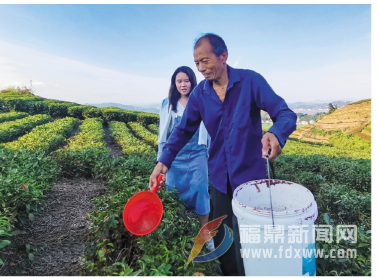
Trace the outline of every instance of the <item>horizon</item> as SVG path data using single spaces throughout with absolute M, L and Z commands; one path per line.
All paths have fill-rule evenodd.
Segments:
M 28 86 L 31 79 L 35 94 L 43 97 L 81 103 L 105 103 L 110 102 L 136 106 L 158 103 L 167 97 L 171 75 L 176 68 L 182 65 L 189 65 L 196 73 L 198 84 L 203 78 L 194 65 L 192 51 L 194 41 L 201 33 L 212 32 L 221 36 L 225 41 L 229 51 L 228 65 L 235 67 L 254 70 L 263 75 L 276 93 L 284 98 L 287 103 L 339 100 L 357 100 L 371 98 L 371 4 L 355 5 L 224 5 L 12 5 L 1 4 L 0 9 L 0 90 L 12 86 Z

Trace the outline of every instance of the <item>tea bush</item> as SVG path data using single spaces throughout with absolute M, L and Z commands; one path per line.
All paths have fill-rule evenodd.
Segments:
M 183 268 L 187 260 L 182 251 L 184 247 L 189 253 L 194 244 L 188 239 L 195 237 L 199 230 L 199 224 L 197 220 L 191 220 L 185 215 L 186 208 L 184 203 L 182 203 L 177 191 L 168 192 L 165 188 L 158 193 L 164 205 L 164 213 L 162 221 L 158 228 L 148 236 L 137 237 L 126 231 L 122 219 L 123 209 L 128 199 L 137 192 L 148 189 L 148 181 L 150 172 L 155 164 L 156 153 L 141 155 L 130 154 L 127 159 L 123 157 L 106 160 L 96 166 L 96 173 L 101 173 L 97 178 L 106 178 L 109 194 L 98 197 L 93 200 L 96 207 L 94 211 L 90 216 L 94 243 L 90 248 L 92 252 L 85 260 L 85 270 L 87 275 L 118 275 L 126 273 L 145 275 L 191 275 L 198 271 L 208 275 L 219 275 L 216 268 L 217 262 L 213 261 L 201 264 L 191 263 L 187 268 Z
M 60 102 L 56 101 L 52 102 L 44 101 L 48 104 L 49 114 L 50 116 L 55 118 L 60 117 L 58 118 L 66 117 L 70 114 L 68 114 L 68 109 L 71 107 L 77 106 L 79 104 L 67 102 Z
M 301 156 L 299 155 L 281 155 L 275 160 L 276 172 L 280 179 L 293 181 L 303 185 L 309 186 L 311 190 L 316 190 L 316 185 L 325 182 L 336 184 L 343 184 L 360 191 L 367 192 L 371 192 L 371 161 L 363 159 L 353 159 L 340 157 L 336 158 L 331 158 L 324 155 Z
M 51 119 L 51 117 L 47 115 L 37 115 L 33 116 L 29 116 L 25 118 L 19 119 L 13 121 L 7 122 L 0 124 L 0 143 L 3 143 L 11 141 L 33 129 L 36 126 L 48 123 Z
M 102 108 L 102 114 L 105 121 L 109 122 L 113 121 L 117 121 L 126 123 L 130 121 L 136 121 L 137 119 L 137 114 L 140 112 L 136 111 L 132 111 L 115 107 L 105 107 L 107 108 Z
M 157 135 L 152 133 L 140 124 L 135 122 L 131 122 L 127 125 L 130 126 L 132 130 L 136 135 L 138 137 L 139 137 L 146 142 L 152 146 L 156 149 L 157 149 L 158 143 L 158 139 Z
M 324 155 L 330 157 L 342 157 L 354 159 L 371 159 L 371 153 L 368 148 L 363 150 L 356 149 L 350 148 L 336 147 L 329 144 L 328 145 L 319 143 L 313 143 L 301 141 L 297 139 L 293 138 L 289 138 L 286 143 L 285 147 L 283 148 L 282 153 L 286 155 L 299 155 L 303 156 Z
M 150 153 L 155 153 L 151 146 L 141 141 L 134 137 L 124 122 L 118 122 L 114 121 L 109 123 L 109 128 L 111 136 L 112 136 L 117 144 L 121 146 L 123 153 L 127 155 L 130 154 L 137 154 L 144 155 Z
M 35 218 L 33 212 L 37 210 L 42 204 L 42 199 L 44 191 L 50 188 L 51 184 L 55 182 L 59 173 L 57 163 L 43 151 L 30 152 L 24 149 L 16 150 L 5 149 L 0 146 L 0 240 L 0 248 L 4 247 L 9 244 L 11 244 L 13 232 L 15 232 L 15 226 L 18 221 L 18 225 L 25 224 L 27 219 L 32 220 Z M 0 264 L 2 262 L 0 257 Z
M 352 223 L 370 229 L 371 227 L 371 193 L 362 193 L 346 185 L 336 185 L 322 184 L 315 196 L 320 211 L 328 214 L 334 220 L 336 224 Z
M 109 156 L 109 150 L 106 145 L 105 138 L 105 133 L 102 127 L 104 121 L 100 118 L 89 118 L 84 121 L 80 127 L 78 134 L 68 140 L 68 144 L 63 148 L 56 151 L 54 156 L 62 170 L 62 174 L 76 177 L 81 176 L 88 177 L 92 176 L 95 163 L 97 160 L 104 156 Z
M 137 114 L 137 120 L 135 120 L 144 126 L 146 126 L 152 124 L 159 124 L 159 114 L 144 112 L 142 112 Z
M 74 117 L 81 120 L 84 120 L 84 112 L 90 109 L 94 108 L 96 107 L 84 105 L 79 105 L 77 106 L 72 106 L 68 108 L 68 115 L 72 117 Z
M 42 125 L 38 126 L 29 133 L 21 137 L 16 141 L 11 142 L 3 144 L 4 148 L 16 150 L 24 148 L 30 151 L 37 151 L 42 150 L 46 152 L 52 151 L 62 144 L 65 140 L 72 132 L 78 122 L 77 120 L 73 118 L 68 117 L 61 119 Z
M 157 135 L 158 135 L 159 130 L 159 126 L 155 124 L 151 124 L 147 126 L 147 129 L 151 132 Z
M 30 115 L 28 113 L 20 112 L 10 112 L 8 113 L 0 114 L 0 123 L 6 122 L 9 121 L 13 121 L 17 119 L 25 118 L 26 117 Z
M 92 108 L 84 110 L 82 114 L 84 118 L 95 118 L 102 117 L 102 112 L 101 108 Z

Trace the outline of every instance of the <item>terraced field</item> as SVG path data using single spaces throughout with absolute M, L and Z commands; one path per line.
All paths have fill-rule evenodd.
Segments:
M 325 116 L 313 124 L 305 126 L 299 129 L 292 134 L 292 137 L 305 141 L 324 143 L 328 143 L 328 138 L 332 136 L 333 133 L 338 131 L 344 133 L 351 134 L 365 140 L 371 141 L 371 100 L 366 100 L 352 104 L 347 105 L 342 108 L 337 110 L 331 114 Z

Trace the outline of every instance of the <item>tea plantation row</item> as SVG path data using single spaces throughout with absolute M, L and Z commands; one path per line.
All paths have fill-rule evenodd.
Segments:
M 11 91 L 11 92 L 0 94 L 0 113 L 11 112 L 25 112 L 31 115 L 42 114 L 49 114 L 51 117 L 58 118 L 70 116 L 80 119 L 101 117 L 106 122 L 114 121 L 129 122 L 138 122 L 143 125 L 158 124 L 159 118 L 157 114 L 123 109 L 115 107 L 97 108 L 92 106 L 80 105 L 76 103 L 47 99 L 28 94 L 26 95 Z
M 90 177 L 103 180 L 107 184 L 109 193 L 94 199 L 95 209 L 90 215 L 90 224 L 92 228 L 92 246 L 88 246 L 92 252 L 86 259 L 83 274 L 92 275 L 125 275 L 129 274 L 150 275 L 191 275 L 196 272 L 201 272 L 207 275 L 218 275 L 215 261 L 202 264 L 192 263 L 185 269 L 186 259 L 182 252 L 183 247 L 188 251 L 193 247 L 190 238 L 195 237 L 199 229 L 198 221 L 186 218 L 184 205 L 178 201 L 179 194 L 163 190 L 159 193 L 165 208 L 162 223 L 151 235 L 137 238 L 126 231 L 122 222 L 122 213 L 124 205 L 131 196 L 139 191 L 148 189 L 148 178 L 155 164 L 156 154 L 157 128 L 156 123 L 145 123 L 140 117 L 138 123 L 130 123 L 127 113 L 114 109 L 108 109 L 109 113 L 93 114 L 82 122 L 76 135 L 68 140 L 66 146 L 55 151 L 70 135 L 78 123 L 78 119 L 66 118 L 35 127 L 29 134 L 23 136 L 16 141 L 0 145 L 0 199 L 2 206 L 0 210 L 0 248 L 10 244 L 12 231 L 17 219 L 21 225 L 28 219 L 33 220 L 33 213 L 40 205 L 42 195 L 60 176 L 79 177 Z M 334 226 L 340 224 L 354 224 L 359 226 L 357 245 L 342 241 L 338 244 L 317 243 L 317 248 L 357 248 L 357 259 L 317 259 L 317 275 L 369 275 L 371 270 L 371 163 L 369 155 L 351 147 L 342 149 L 337 146 L 316 145 L 289 139 L 282 154 L 275 162 L 275 167 L 278 178 L 293 181 L 308 187 L 315 195 L 319 208 L 320 216 L 316 224 L 329 224 Z M 116 158 L 111 158 L 105 143 L 104 131 L 102 127 L 103 121 L 108 123 L 111 137 L 122 148 L 123 156 Z

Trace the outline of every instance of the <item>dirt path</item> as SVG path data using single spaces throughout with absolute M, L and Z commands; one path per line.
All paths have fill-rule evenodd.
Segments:
M 84 179 L 65 179 L 63 178 L 47 192 L 44 198 L 45 202 L 42 210 L 34 215 L 34 221 L 30 221 L 22 227 L 20 233 L 12 238 L 13 246 L 7 249 L 7 254 L 2 255 L 2 258 L 5 263 L 0 270 L 0 275 L 79 275 L 83 264 L 81 261 L 82 256 L 88 252 L 86 245 L 90 229 L 87 213 L 92 212 L 94 208 L 91 199 L 106 192 L 105 186 L 97 181 Z M 31 261 L 26 251 L 26 244 L 30 244 L 33 258 Z
M 77 178 L 73 179 L 61 178 L 50 190 L 46 192 L 43 198 L 40 211 L 34 214 L 34 220 L 21 225 L 17 235 L 11 237 L 12 245 L 0 250 L 2 260 L 4 261 L 4 265 L 0 266 L 0 276 L 5 275 L 16 275 L 51 276 L 53 275 L 76 276 L 80 275 L 83 264 L 81 260 L 91 249 L 91 243 L 87 241 L 91 231 L 87 214 L 93 212 L 94 206 L 91 202 L 92 198 L 106 193 L 106 187 L 101 182 L 91 179 Z M 111 157 L 117 157 L 122 155 L 122 149 L 110 138 L 108 125 L 104 125 L 107 146 L 110 150 Z M 80 124 L 73 131 L 70 136 L 71 137 L 77 134 Z M 27 245 L 31 246 L 27 251 Z

